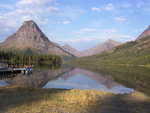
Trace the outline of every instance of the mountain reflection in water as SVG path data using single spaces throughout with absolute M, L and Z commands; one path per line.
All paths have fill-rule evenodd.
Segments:
M 10 75 L 6 77 L 7 78 L 1 76 L 0 85 L 0 86 L 13 85 L 23 87 L 46 88 L 54 88 L 73 89 L 88 89 L 97 90 L 115 93 L 120 94 L 125 93 L 129 93 L 133 91 L 133 89 L 128 88 L 117 83 L 109 76 L 105 76 L 98 73 L 93 72 L 86 70 L 78 68 L 61 68 L 56 70 L 40 69 L 35 69 L 33 73 L 29 75 L 24 75 L 20 74 L 16 75 Z
M 114 81 L 113 80 L 110 76 L 104 76 L 98 73 L 92 72 L 87 70 L 76 68 L 75 68 L 59 77 L 58 79 L 50 81 L 43 87 L 46 88 L 54 88 L 77 89 L 88 89 L 104 91 L 109 92 L 120 94 L 125 93 L 129 93 L 133 91 L 133 89 L 128 88 L 119 84 Z

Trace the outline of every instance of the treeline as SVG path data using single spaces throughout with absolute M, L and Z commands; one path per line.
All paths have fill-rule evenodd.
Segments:
M 8 49 L 6 50 L 7 49 L 3 50 L 5 49 L 0 49 L 0 62 L 9 64 L 10 65 L 43 65 L 56 66 L 60 66 L 62 62 L 62 60 L 60 56 L 47 54 L 39 54 L 29 49 L 23 51 L 17 50 Z

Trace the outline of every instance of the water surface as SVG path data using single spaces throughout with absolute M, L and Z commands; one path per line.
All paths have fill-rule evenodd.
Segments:
M 134 90 L 131 88 L 129 88 L 118 83 L 113 80 L 114 79 L 110 77 L 112 76 L 107 76 L 102 74 L 93 72 L 88 70 L 77 68 L 61 68 L 56 70 L 46 69 L 34 69 L 33 73 L 25 75 L 21 74 L 5 76 L 1 76 L 0 85 L 1 86 L 15 85 L 23 87 L 45 88 L 52 88 L 71 89 L 78 89 L 87 90 L 85 89 L 91 90 L 95 90 L 109 92 L 117 94 L 131 93 Z

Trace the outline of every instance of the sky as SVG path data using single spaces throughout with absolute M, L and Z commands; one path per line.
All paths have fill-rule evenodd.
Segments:
M 112 39 L 121 42 L 131 41 L 136 39 L 138 35 L 150 25 L 149 21 L 150 19 L 150 0 L 0 0 L 0 42 L 4 41 L 7 37 L 15 32 L 21 26 L 24 21 L 31 20 L 35 21 L 40 27 L 50 40 L 62 45 L 69 44 L 75 48 L 79 50 L 84 50 L 92 47 L 109 39 Z

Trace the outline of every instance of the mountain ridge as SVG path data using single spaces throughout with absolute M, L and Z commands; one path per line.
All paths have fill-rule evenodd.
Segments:
M 108 51 L 121 44 L 120 42 L 115 41 L 111 39 L 108 39 L 108 40 L 102 43 L 98 44 L 94 47 L 83 51 L 81 52 L 82 54 L 81 55 L 82 57 L 86 56 L 90 56 L 102 53 L 103 52 Z
M 150 25 L 146 28 L 148 29 L 143 30 L 145 31 L 143 32 L 138 36 L 137 40 L 138 40 L 144 37 L 149 36 L 150 36 Z
M 80 56 L 80 52 L 68 44 L 66 44 L 62 46 L 63 49 L 69 52 L 75 56 L 78 57 Z
M 67 51 L 71 53 L 72 54 L 77 57 L 81 57 L 90 56 L 102 53 L 103 52 L 108 51 L 121 44 L 121 43 L 111 39 L 108 39 L 108 40 L 102 43 L 98 44 L 94 47 L 83 51 L 79 51 L 74 48 L 68 44 L 63 45 L 62 48 Z

